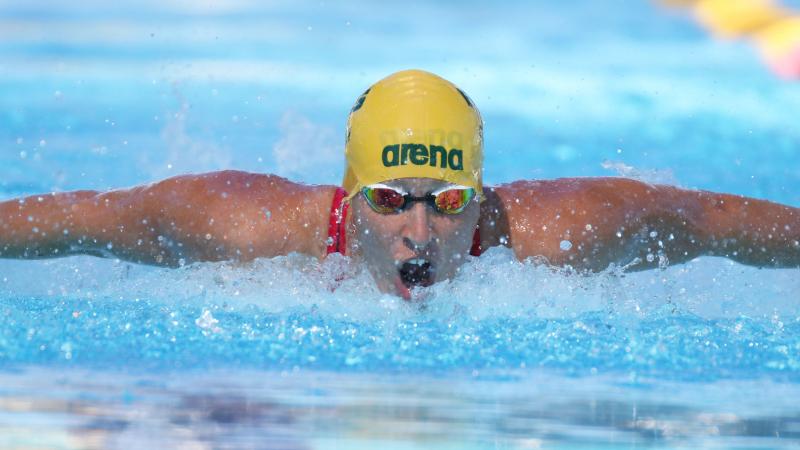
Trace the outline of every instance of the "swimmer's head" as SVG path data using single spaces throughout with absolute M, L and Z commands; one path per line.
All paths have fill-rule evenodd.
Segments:
M 451 83 L 433 74 L 416 69 L 396 73 L 374 84 L 356 101 L 348 120 L 346 150 L 347 165 L 343 186 L 348 192 L 351 205 L 353 238 L 350 242 L 353 255 L 365 262 L 380 290 L 410 298 L 413 289 L 453 277 L 469 253 L 480 212 L 479 200 L 483 199 L 482 178 L 482 122 L 479 112 L 466 94 Z
M 351 199 L 365 186 L 386 181 L 407 178 L 427 178 L 474 188 L 482 199 L 482 171 L 483 149 L 482 120 L 476 107 L 466 94 L 450 82 L 436 75 L 420 70 L 407 70 L 395 73 L 375 83 L 358 98 L 348 118 L 345 150 L 346 168 L 343 186 Z

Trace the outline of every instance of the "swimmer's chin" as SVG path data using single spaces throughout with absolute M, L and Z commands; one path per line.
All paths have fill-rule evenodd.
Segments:
M 411 293 L 411 289 L 407 286 L 403 282 L 400 276 L 395 276 L 394 280 L 394 284 L 395 292 L 402 298 L 407 301 L 410 301 L 412 298 Z
M 407 286 L 398 276 L 395 282 L 396 294 L 404 300 L 408 302 L 422 302 L 428 299 L 430 292 L 427 288 L 435 282 L 424 285 L 412 286 Z
M 397 296 L 407 301 L 417 301 L 424 300 L 427 296 L 427 289 L 424 289 L 436 283 L 438 277 L 433 269 L 427 272 L 427 276 L 419 279 L 409 279 L 408 275 L 403 273 L 398 266 L 398 271 L 391 274 L 382 274 L 383 276 L 375 276 L 376 286 L 380 292 Z

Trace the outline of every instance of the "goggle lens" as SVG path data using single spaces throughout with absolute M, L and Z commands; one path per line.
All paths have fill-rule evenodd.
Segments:
M 392 189 L 384 188 L 365 188 L 364 193 L 371 207 L 377 212 L 384 214 L 388 214 L 398 212 L 403 208 L 405 201 L 403 194 Z
M 438 193 L 434 198 L 436 209 L 446 214 L 458 214 L 464 210 L 474 195 L 474 189 L 450 189 Z

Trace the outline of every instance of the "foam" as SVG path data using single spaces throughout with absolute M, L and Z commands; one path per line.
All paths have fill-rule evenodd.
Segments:
M 456 309 L 477 319 L 521 316 L 567 318 L 594 311 L 642 317 L 667 309 L 711 319 L 736 317 L 742 315 L 767 317 L 794 315 L 796 306 L 791 295 L 800 288 L 795 269 L 760 270 L 719 258 L 700 258 L 686 264 L 671 266 L 662 270 L 626 273 L 617 268 L 590 275 L 539 264 L 532 259 L 519 263 L 509 249 L 491 248 L 480 258 L 470 257 L 454 279 L 417 289 L 421 301 L 407 304 L 395 296 L 378 292 L 366 269 L 335 253 L 323 261 L 297 254 L 245 263 L 199 263 L 176 269 L 164 269 L 90 257 L 82 257 L 45 261 L 1 261 L 0 295 L 20 297 L 79 297 L 123 302 L 138 299 L 147 299 L 167 304 L 255 306 L 266 312 L 277 313 L 312 307 L 335 316 L 345 314 L 355 320 L 384 316 L 387 308 L 395 314 L 443 314 Z

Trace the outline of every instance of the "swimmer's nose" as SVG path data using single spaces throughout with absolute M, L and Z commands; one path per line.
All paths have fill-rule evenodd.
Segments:
M 406 246 L 417 253 L 427 247 L 431 239 L 430 212 L 426 205 L 419 201 L 411 207 L 406 213 L 408 220 L 404 233 L 403 240 Z

